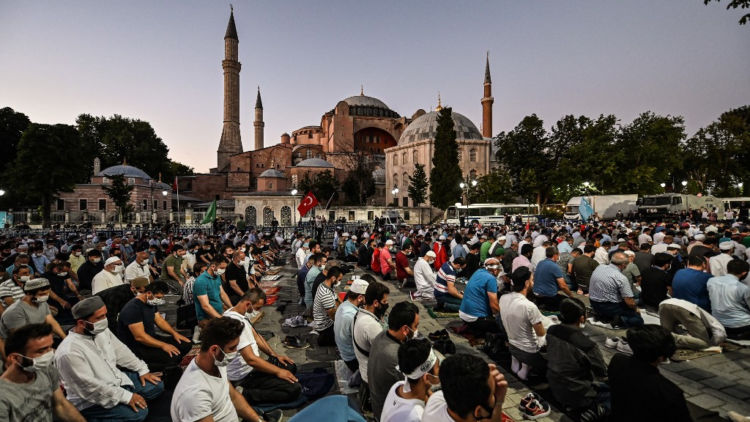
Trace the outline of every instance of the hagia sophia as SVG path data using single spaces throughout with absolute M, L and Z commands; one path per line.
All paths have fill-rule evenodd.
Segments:
M 413 206 L 407 192 L 408 176 L 413 173 L 417 163 L 423 164 L 428 175 L 431 169 L 437 114 L 441 107 L 439 99 L 437 109 L 427 112 L 420 108 L 409 117 L 401 115 L 379 99 L 360 93 L 342 100 L 321 116 L 319 124 L 306 126 L 280 136 L 280 144 L 265 146 L 262 98 L 258 88 L 254 111 L 254 149 L 244 151 L 240 128 L 240 79 L 239 44 L 233 11 L 230 15 L 224 39 L 225 57 L 222 63 L 224 78 L 223 126 L 217 153 L 217 166 L 208 173 L 181 177 L 179 183 L 181 194 L 205 201 L 227 199 L 250 195 L 287 195 L 306 176 L 312 179 L 318 173 L 329 171 L 338 181 L 343 182 L 361 155 L 372 170 L 376 185 L 376 195 L 367 202 L 376 205 L 397 204 L 404 207 Z M 491 77 L 488 57 L 485 66 L 482 105 L 482 131 L 469 119 L 456 111 L 452 113 L 459 146 L 459 164 L 465 178 L 477 178 L 488 173 L 495 164 L 492 143 L 492 108 Z M 396 186 L 400 188 L 396 198 L 391 193 Z

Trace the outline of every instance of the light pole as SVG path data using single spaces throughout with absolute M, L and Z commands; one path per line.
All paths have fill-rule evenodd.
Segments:
M 661 184 L 660 182 L 660 187 L 665 191 L 666 184 L 663 182 Z
M 682 182 L 681 180 L 681 184 L 684 191 L 685 190 L 688 184 L 688 181 L 687 180 L 683 180 Z
M 4 196 L 6 192 L 5 190 L 1 189 L 0 190 L 0 197 Z
M 391 192 L 393 196 L 394 203 L 394 207 L 398 207 L 398 200 L 397 195 L 399 192 L 399 188 L 397 187 L 395 187 Z
M 469 198 L 468 193 L 470 188 L 472 187 L 476 187 L 478 183 L 478 181 L 474 179 L 473 179 L 468 183 L 464 182 L 460 182 L 459 187 L 463 190 L 464 202 L 466 203 L 464 209 L 465 207 L 465 218 L 468 218 L 468 212 Z

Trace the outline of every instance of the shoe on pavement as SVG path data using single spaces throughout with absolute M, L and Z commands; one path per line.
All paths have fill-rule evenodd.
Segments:
M 272 411 L 266 412 L 263 415 L 263 420 L 267 422 L 282 422 L 283 420 L 283 414 L 282 410 L 278 409 Z
M 538 398 L 538 396 L 533 392 L 529 392 L 523 397 L 519 403 L 519 410 L 523 411 L 524 408 L 532 401 Z
M 611 338 L 608 337 L 605 342 L 605 347 L 613 349 L 616 349 L 619 343 L 619 338 L 615 337 Z
M 617 351 L 626 355 L 631 356 L 633 355 L 633 352 L 626 339 L 622 338 L 620 338 L 616 348 Z
M 548 416 L 551 412 L 551 408 L 549 404 L 542 400 L 536 398 L 530 401 L 521 411 L 522 416 L 526 419 L 533 420 L 539 419 Z
M 194 331 L 192 338 L 192 342 L 195 344 L 199 344 L 201 343 L 200 338 L 201 329 L 200 326 L 195 326 Z

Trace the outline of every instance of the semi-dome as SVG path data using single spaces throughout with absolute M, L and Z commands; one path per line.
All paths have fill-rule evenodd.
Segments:
M 152 178 L 142 170 L 138 168 L 124 164 L 122 165 L 117 165 L 109 167 L 99 172 L 96 176 L 105 176 L 109 177 L 114 176 L 121 175 L 124 177 L 132 177 L 141 178 L 145 180 L 149 180 Z
M 284 173 L 278 170 L 274 169 L 267 169 L 260 174 L 259 177 L 276 178 L 285 178 Z
M 330 163 L 325 160 L 318 158 L 308 158 L 298 163 L 295 167 L 307 167 L 330 168 L 335 167 Z
M 435 138 L 437 127 L 438 112 L 432 111 L 421 116 L 409 124 L 399 139 L 398 144 L 401 145 L 422 140 Z M 466 117 L 460 113 L 452 112 L 452 117 L 454 124 L 454 130 L 456 133 L 457 140 L 482 140 L 483 138 L 481 134 L 474 124 Z

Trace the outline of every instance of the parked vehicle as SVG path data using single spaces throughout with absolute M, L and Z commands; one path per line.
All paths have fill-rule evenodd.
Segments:
M 638 199 L 638 213 L 641 218 L 658 218 L 670 216 L 678 216 L 684 213 L 686 214 L 693 210 L 697 210 L 705 208 L 711 210 L 721 205 L 723 207 L 721 200 L 712 196 L 695 195 L 672 193 L 653 195 L 644 196 Z
M 590 195 L 586 197 L 594 212 L 600 219 L 607 220 L 615 219 L 620 211 L 623 217 L 627 217 L 631 212 L 635 212 L 637 209 L 636 203 L 639 196 L 635 194 L 624 194 L 620 195 Z M 577 221 L 582 220 L 579 210 L 582 196 L 571 197 L 566 206 L 564 216 L 565 220 L 572 220 Z

